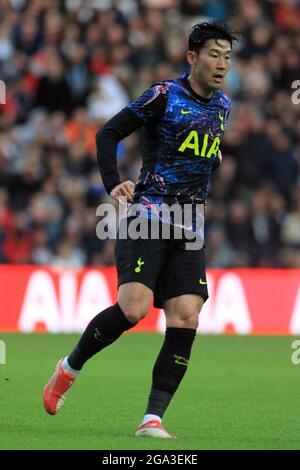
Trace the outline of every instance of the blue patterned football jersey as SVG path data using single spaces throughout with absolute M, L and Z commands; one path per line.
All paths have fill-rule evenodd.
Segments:
M 196 94 L 191 88 L 186 75 L 173 80 L 156 83 L 139 98 L 126 107 L 133 113 L 143 126 L 143 162 L 139 179 L 135 187 L 133 203 L 139 203 L 142 210 L 150 207 L 154 204 L 171 203 L 188 204 L 203 204 L 208 194 L 208 187 L 212 172 L 218 164 L 218 151 L 230 109 L 230 99 L 220 90 L 214 91 L 211 99 L 205 99 Z

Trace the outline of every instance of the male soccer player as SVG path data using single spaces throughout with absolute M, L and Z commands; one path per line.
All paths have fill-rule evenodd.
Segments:
M 187 60 L 191 68 L 190 74 L 173 80 L 156 83 L 138 99 L 125 108 L 108 122 L 97 134 L 97 156 L 104 185 L 111 197 L 117 200 L 125 195 L 131 203 L 127 213 L 127 222 L 138 216 L 130 214 L 130 206 L 136 202 L 140 210 L 139 215 L 149 218 L 149 209 L 158 204 L 189 204 L 194 209 L 196 205 L 204 204 L 211 174 L 220 162 L 219 146 L 230 109 L 230 100 L 219 89 L 230 66 L 232 44 L 236 39 L 228 25 L 217 21 L 195 24 L 190 33 Z M 153 294 L 155 307 L 163 308 L 166 318 L 166 332 L 164 342 L 153 368 L 152 385 L 144 418 L 136 431 L 135 436 L 174 438 L 162 425 L 162 417 L 186 371 L 197 329 L 199 312 L 208 296 L 206 281 L 204 248 L 186 249 L 186 236 L 176 240 L 173 232 L 169 239 L 160 238 L 136 239 L 117 237 L 115 250 L 118 275 L 118 297 L 117 302 L 97 315 L 89 324 L 72 352 L 58 362 L 55 372 L 44 389 L 44 407 L 49 414 L 56 414 L 63 402 L 65 393 L 74 382 L 86 361 L 107 346 L 113 343 L 123 332 L 132 328 L 147 314 Z M 117 143 L 143 125 L 144 131 L 144 144 L 143 163 L 140 176 L 136 185 L 131 181 L 120 182 L 116 161 Z M 161 218 L 160 223 L 176 226 L 171 216 L 167 221 Z M 154 217 L 155 211 L 151 211 L 150 219 Z

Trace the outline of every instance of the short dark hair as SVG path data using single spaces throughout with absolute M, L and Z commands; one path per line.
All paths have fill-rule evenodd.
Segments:
M 238 35 L 231 28 L 230 24 L 219 20 L 213 20 L 208 22 L 199 23 L 193 26 L 190 31 L 188 44 L 189 50 L 199 53 L 200 49 L 205 45 L 206 41 L 213 39 L 217 39 L 226 40 L 230 42 L 231 48 L 233 42 L 238 40 Z

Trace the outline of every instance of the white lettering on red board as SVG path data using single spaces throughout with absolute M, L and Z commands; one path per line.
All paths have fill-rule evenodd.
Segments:
M 86 326 L 94 316 L 113 304 L 108 285 L 108 282 L 104 274 L 98 271 L 89 271 L 84 277 L 80 290 L 76 312 L 76 318 L 75 322 L 76 326 L 76 331 L 82 332 Z
M 20 314 L 18 326 L 21 332 L 33 332 L 37 323 L 44 323 L 47 330 L 52 333 L 58 333 L 61 329 L 59 309 L 57 296 L 51 276 L 45 271 L 41 270 L 37 270 L 30 276 L 25 294 L 23 303 Z
M 43 323 L 47 331 L 52 333 L 65 332 L 82 332 L 90 320 L 98 313 L 112 304 L 112 300 L 105 275 L 97 271 L 90 271 L 84 276 L 77 300 L 77 282 L 76 273 L 65 271 L 62 272 L 59 278 L 59 295 L 57 295 L 51 275 L 47 272 L 42 270 L 37 270 L 30 276 L 25 294 L 18 325 L 21 332 L 34 332 L 38 323 Z
M 237 274 L 230 272 L 226 272 L 220 279 L 217 287 L 217 291 L 215 295 L 215 299 L 213 313 L 214 333 L 222 333 L 229 325 L 233 326 L 236 333 L 241 334 L 246 334 L 251 333 L 252 326 L 251 319 L 245 292 L 241 279 Z

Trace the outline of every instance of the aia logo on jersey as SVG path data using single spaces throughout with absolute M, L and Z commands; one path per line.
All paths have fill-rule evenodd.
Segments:
M 218 152 L 220 143 L 220 138 L 216 136 L 211 146 L 208 145 L 209 138 L 209 134 L 205 133 L 203 137 L 203 142 L 199 141 L 199 135 L 196 130 L 192 130 L 178 149 L 179 152 L 183 152 L 187 149 L 190 149 L 194 151 L 194 155 L 209 158 L 212 156 L 216 156 Z

